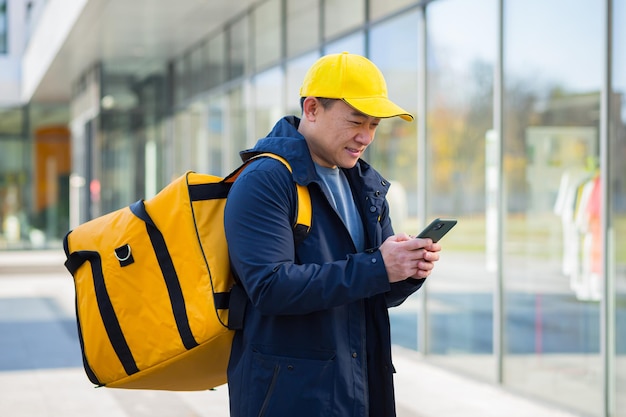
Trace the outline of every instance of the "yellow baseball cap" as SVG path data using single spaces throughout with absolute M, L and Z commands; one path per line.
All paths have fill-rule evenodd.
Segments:
M 413 121 L 413 116 L 408 112 L 389 100 L 387 87 L 383 75 L 373 62 L 362 56 L 344 52 L 339 54 L 331 54 L 322 57 L 311 66 L 306 75 L 300 90 L 300 96 L 305 98 L 309 96 L 336 99 L 341 99 L 360 112 L 372 117 L 381 118 L 386 118 L 398 116 L 407 121 Z

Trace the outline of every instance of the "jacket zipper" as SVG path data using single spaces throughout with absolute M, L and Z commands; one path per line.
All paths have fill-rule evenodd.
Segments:
M 276 364 L 274 368 L 274 372 L 268 391 L 261 408 L 259 412 L 258 417 L 263 417 L 267 411 L 269 404 L 271 398 L 276 385 L 280 369 L 280 365 Z
M 364 387 L 365 385 L 364 393 L 364 397 L 365 415 L 369 415 L 369 376 L 368 371 L 367 348 L 366 325 L 364 317 L 366 316 L 365 307 L 365 301 L 361 299 L 360 306 L 361 310 L 362 308 L 361 326 L 361 358 L 362 374 L 364 377 Z

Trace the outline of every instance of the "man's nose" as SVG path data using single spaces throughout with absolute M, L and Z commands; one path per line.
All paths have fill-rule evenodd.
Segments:
M 364 126 L 359 132 L 356 137 L 357 141 L 362 144 L 367 145 L 368 145 L 373 141 L 375 132 L 375 129 L 370 128 L 366 126 Z

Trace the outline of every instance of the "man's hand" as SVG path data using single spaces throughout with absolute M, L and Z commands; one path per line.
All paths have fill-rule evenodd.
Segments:
M 437 243 L 433 243 L 431 239 L 412 238 L 408 235 L 401 233 L 390 237 L 379 247 L 387 270 L 388 278 L 390 283 L 401 281 L 410 277 L 418 279 L 423 279 L 429 276 L 434 266 L 434 262 L 439 261 L 439 253 L 441 246 Z

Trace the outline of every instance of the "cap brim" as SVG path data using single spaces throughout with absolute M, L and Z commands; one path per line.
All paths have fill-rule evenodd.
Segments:
M 414 119 L 413 115 L 394 103 L 389 99 L 382 97 L 375 97 L 373 98 L 344 98 L 343 100 L 352 107 L 360 112 L 372 117 L 381 118 L 399 117 L 406 121 L 412 122 Z

